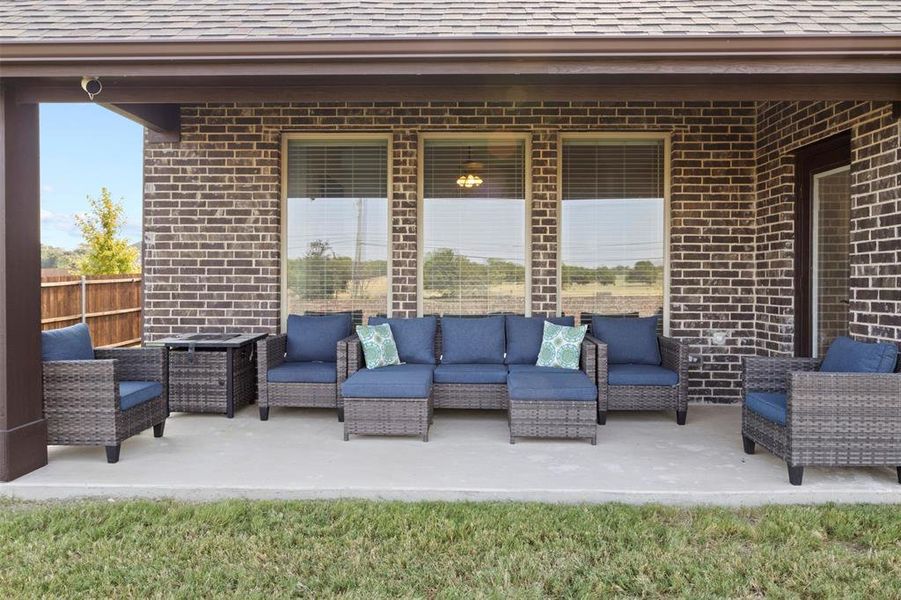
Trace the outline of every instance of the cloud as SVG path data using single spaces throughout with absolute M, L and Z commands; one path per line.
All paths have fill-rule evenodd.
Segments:
M 80 236 L 80 233 L 77 228 L 73 214 L 66 214 L 56 213 L 45 209 L 41 209 L 40 214 L 40 219 L 42 228 L 51 228 L 71 235 Z
M 41 186 L 41 192 L 44 194 L 49 194 L 54 192 L 55 190 L 54 186 L 49 184 L 45 184 Z

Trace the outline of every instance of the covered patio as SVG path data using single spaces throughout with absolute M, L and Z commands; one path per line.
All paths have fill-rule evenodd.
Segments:
M 786 484 L 784 462 L 762 451 L 753 456 L 743 455 L 739 436 L 740 410 L 737 406 L 708 405 L 692 407 L 691 427 L 675 427 L 670 417 L 661 413 L 618 413 L 601 429 L 597 447 L 581 441 L 524 440 L 509 446 L 506 416 L 500 411 L 442 411 L 436 415 L 428 444 L 413 438 L 362 437 L 347 443 L 340 440 L 342 427 L 329 412 L 312 409 L 274 409 L 269 422 L 259 422 L 253 410 L 240 411 L 233 421 L 205 415 L 175 414 L 169 419 L 165 438 L 155 440 L 148 431 L 130 441 L 127 460 L 107 466 L 100 448 L 53 447 L 48 466 L 2 487 L 3 494 L 22 499 L 163 497 L 197 501 L 231 498 L 274 499 L 322 499 L 357 498 L 411 501 L 432 500 L 659 503 L 677 505 L 709 504 L 735 506 L 774 504 L 901 502 L 901 494 L 894 469 L 811 469 L 802 488 Z
M 205 25 L 91 29 L 91 13 L 70 13 L 74 38 L 26 24 L 2 33 L 2 244 L 0 250 L 0 476 L 0 493 L 24 497 L 104 496 L 441 498 L 744 504 L 901 501 L 896 473 L 889 469 L 812 469 L 806 486 L 794 490 L 785 480 L 785 464 L 764 451 L 742 455 L 740 431 L 742 360 L 750 356 L 821 356 L 818 344 L 841 333 L 866 341 L 901 342 L 901 59 L 901 37 L 880 29 L 858 34 L 829 17 L 817 31 L 745 32 L 741 18 L 721 32 L 714 18 L 703 31 L 579 34 L 576 26 L 518 35 L 492 29 L 475 36 L 426 25 L 403 36 L 386 35 L 373 24 L 288 37 L 264 22 L 254 35 Z M 504 412 L 438 412 L 430 444 L 392 438 L 343 441 L 332 410 L 278 409 L 263 423 L 251 407 L 232 419 L 174 413 L 161 441 L 146 432 L 126 442 L 121 463 L 106 465 L 98 448 L 49 448 L 42 406 L 39 283 L 39 102 L 84 102 L 98 80 L 103 86 L 90 100 L 144 125 L 143 342 L 195 332 L 280 333 L 288 313 L 347 310 L 366 316 L 512 312 L 531 314 L 633 313 L 660 316 L 661 331 L 689 347 L 688 392 L 691 407 L 685 428 L 659 413 L 614 413 L 598 432 L 598 445 L 538 440 L 508 445 Z M 848 149 L 837 174 L 846 190 L 845 214 L 811 221 L 801 169 L 811 147 L 825 143 Z M 832 292 L 809 277 L 816 231 L 843 245 L 844 278 Z M 325 171 L 317 181 L 303 170 L 338 144 L 356 143 L 361 169 Z M 581 227 L 566 207 L 603 199 L 625 206 Z M 504 208 L 478 213 L 458 189 L 477 176 L 486 180 L 484 198 Z M 307 219 L 331 199 L 358 199 L 337 218 Z M 615 161 L 615 191 L 581 172 L 601 173 Z M 349 274 L 337 287 L 328 282 L 344 263 Z M 471 240 L 497 240 L 493 255 Z

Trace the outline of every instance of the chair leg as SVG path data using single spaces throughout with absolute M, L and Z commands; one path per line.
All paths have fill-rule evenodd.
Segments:
M 896 467 L 898 479 L 899 484 L 901 484 L 901 466 L 897 466 L 899 467 Z
M 606 423 L 607 416 L 607 412 L 605 411 L 599 411 L 597 415 L 597 423 L 600 425 L 605 425 Z
M 164 433 L 165 425 L 165 421 L 161 422 L 153 426 L 154 437 L 159 438 L 163 437 Z
M 342 407 L 337 409 L 337 413 L 338 421 L 343 423 L 345 418 L 344 413 L 344 408 Z
M 677 425 L 683 426 L 686 422 L 687 413 L 687 409 L 682 411 L 677 411 L 676 414 Z
M 107 446 L 105 447 L 107 459 L 107 462 L 111 464 L 118 462 L 119 458 L 121 445 L 117 444 L 115 445 Z
M 259 410 L 260 418 L 261 421 L 267 421 L 269 418 L 269 407 L 267 406 L 259 406 Z
M 755 453 L 755 441 L 745 436 L 742 436 L 743 448 L 745 454 L 752 455 Z
M 804 467 L 802 466 L 793 466 L 789 465 L 788 468 L 789 478 L 791 485 L 800 486 L 802 482 Z

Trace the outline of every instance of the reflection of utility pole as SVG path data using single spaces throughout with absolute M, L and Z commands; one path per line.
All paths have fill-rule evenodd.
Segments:
M 358 298 L 361 294 L 361 281 L 359 275 L 359 271 L 362 260 L 362 249 L 363 223 L 365 216 L 363 198 L 356 198 L 355 202 L 357 213 L 354 260 L 353 260 L 351 277 L 352 283 L 352 298 Z

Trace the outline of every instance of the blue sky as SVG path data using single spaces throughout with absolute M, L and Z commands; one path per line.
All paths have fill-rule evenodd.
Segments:
M 124 203 L 127 223 L 123 233 L 130 241 L 139 241 L 141 236 L 142 151 L 142 127 L 97 105 L 87 104 L 42 104 L 40 108 L 41 146 L 41 227 L 42 243 L 66 248 L 74 248 L 81 242 L 81 236 L 74 222 L 74 215 L 87 211 L 87 195 L 98 197 L 102 186 L 109 188 L 113 198 Z

